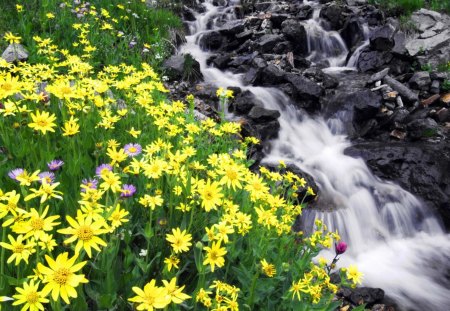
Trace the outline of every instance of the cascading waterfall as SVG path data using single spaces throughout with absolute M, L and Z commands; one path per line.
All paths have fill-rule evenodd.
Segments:
M 281 160 L 294 164 L 314 177 L 321 190 L 320 197 L 315 208 L 306 208 L 302 216 L 304 228 L 311 228 L 315 219 L 322 219 L 332 231 L 337 229 L 343 238 L 349 245 L 349 251 L 341 258 L 340 265 L 356 264 L 364 274 L 363 285 L 373 287 L 381 287 L 406 310 L 448 310 L 450 303 L 450 293 L 448 281 L 445 276 L 449 269 L 450 249 L 450 240 L 437 219 L 414 196 L 397 185 L 379 179 L 372 174 L 362 159 L 346 156 L 343 151 L 351 145 L 343 131 L 343 120 L 335 119 L 326 121 L 322 118 L 312 118 L 300 114 L 281 91 L 271 88 L 244 86 L 239 75 L 206 66 L 206 60 L 212 54 L 202 50 L 197 43 L 210 24 L 213 26 L 219 15 L 223 19 L 232 19 L 234 15 L 232 7 L 214 7 L 210 1 L 205 1 L 206 12 L 197 15 L 197 19 L 190 27 L 194 31 L 187 39 L 187 43 L 181 47 L 181 53 L 191 53 L 199 62 L 206 82 L 220 87 L 237 86 L 250 91 L 256 95 L 266 108 L 279 110 L 281 114 L 279 138 L 272 141 L 271 150 L 266 156 L 265 162 L 277 162 Z M 343 49 L 337 54 L 329 55 L 323 44 L 312 43 L 310 38 L 311 56 L 315 53 L 315 57 L 335 57 L 336 62 L 329 65 L 342 66 L 346 63 L 341 61 Z M 326 32 L 320 25 L 317 12 L 312 21 L 307 21 L 311 31 Z M 336 38 L 337 34 L 328 34 L 321 38 Z M 333 254 L 324 252 L 322 255 L 331 259 Z M 316 12 L 319 8 L 315 2 L 308 1 L 309 5 L 314 3 Z M 343 39 L 339 37 L 338 44 Z

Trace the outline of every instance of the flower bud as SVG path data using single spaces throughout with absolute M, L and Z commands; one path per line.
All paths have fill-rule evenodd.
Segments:
M 336 245 L 335 243 L 335 249 L 336 255 L 338 255 L 342 254 L 346 251 L 347 247 L 347 244 L 346 243 L 341 241 Z

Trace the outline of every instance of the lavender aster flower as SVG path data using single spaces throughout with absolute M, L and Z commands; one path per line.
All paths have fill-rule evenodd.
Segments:
M 54 171 L 59 170 L 57 169 L 61 168 L 64 163 L 62 160 L 52 160 L 51 162 L 47 163 L 49 170 Z
M 122 189 L 121 190 L 121 197 L 131 197 L 136 191 L 136 187 L 134 185 L 128 184 L 124 184 Z
M 24 173 L 24 169 L 20 168 L 16 168 L 16 169 L 11 170 L 8 174 L 9 177 L 14 180 L 17 181 L 17 176 L 18 176 Z
M 107 164 L 102 164 L 97 167 L 95 172 L 97 176 L 101 176 L 105 171 L 112 171 L 113 169 L 111 165 Z
M 81 192 L 86 192 L 87 189 L 97 189 L 98 184 L 98 180 L 94 178 L 95 179 L 83 179 L 82 181 Z
M 40 179 L 41 184 L 43 180 L 45 180 L 47 184 L 52 184 L 54 182 L 55 178 L 55 174 L 51 172 L 46 171 L 38 174 L 38 176 Z
M 124 146 L 124 151 L 129 157 L 133 157 L 138 155 L 142 152 L 142 148 L 141 145 L 137 144 L 129 143 Z

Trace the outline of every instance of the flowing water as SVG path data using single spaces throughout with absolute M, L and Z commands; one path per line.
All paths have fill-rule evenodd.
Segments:
M 450 239 L 441 226 L 437 218 L 425 208 L 417 198 L 394 183 L 383 181 L 373 175 L 362 159 L 345 155 L 344 150 L 351 145 L 344 132 L 344 119 L 333 119 L 313 118 L 300 114 L 290 102 L 289 98 L 277 89 L 248 86 L 243 85 L 240 75 L 224 72 L 206 65 L 206 61 L 212 53 L 202 50 L 197 43 L 204 33 L 228 20 L 234 19 L 233 1 L 228 7 L 216 7 L 205 1 L 206 12 L 197 15 L 197 21 L 188 24 L 192 34 L 187 37 L 187 42 L 179 52 L 192 54 L 200 63 L 205 82 L 221 87 L 236 86 L 253 92 L 266 108 L 281 111 L 279 139 L 273 140 L 264 161 L 277 163 L 279 159 L 297 166 L 313 176 L 320 189 L 320 196 L 316 208 L 305 209 L 302 218 L 304 227 L 310 230 L 315 219 L 322 219 L 332 231 L 336 229 L 350 246 L 339 262 L 340 265 L 356 264 L 364 274 L 363 285 L 382 288 L 406 310 L 448 310 L 450 305 L 449 275 Z M 348 51 L 338 33 L 328 32 L 322 27 L 318 12 L 320 8 L 314 1 L 306 1 L 316 8 L 313 18 L 304 22 L 309 38 L 308 42 L 311 62 L 328 59 L 330 66 L 344 67 Z M 348 66 L 355 66 L 360 47 L 349 60 Z M 333 253 L 323 252 L 323 256 L 332 259 Z M 366 26 L 365 36 L 367 40 L 369 30 Z

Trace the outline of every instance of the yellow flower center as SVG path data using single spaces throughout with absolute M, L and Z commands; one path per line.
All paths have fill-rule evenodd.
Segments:
M 39 125 L 41 127 L 45 127 L 49 124 L 48 123 L 46 120 L 40 119 L 42 120 L 39 120 L 36 122 L 38 126 Z
M 53 276 L 53 281 L 60 285 L 64 285 L 66 284 L 68 279 L 71 274 L 70 270 L 66 268 L 61 268 L 56 271 L 55 272 Z
M 15 244 L 14 247 L 13 252 L 16 253 L 22 253 L 24 251 L 25 247 L 23 244 Z
M 37 303 L 39 299 L 39 296 L 36 291 L 35 291 L 28 293 L 28 295 L 26 297 L 26 301 L 30 304 L 32 305 L 33 304 Z
M 33 229 L 34 230 L 40 230 L 42 229 L 44 225 L 44 221 L 40 218 L 33 218 L 31 221 L 31 226 Z
M 206 191 L 205 190 L 204 195 L 205 200 L 211 200 L 213 197 L 213 195 L 211 191 Z
M 66 86 L 65 86 L 60 89 L 61 93 L 65 95 L 70 94 L 72 93 L 72 89 L 70 87 Z
M 76 234 L 80 240 L 85 241 L 86 241 L 90 240 L 93 236 L 94 234 L 92 229 L 88 226 L 84 225 L 85 226 L 80 226 Z
M 209 258 L 210 256 L 211 261 L 216 261 L 219 257 L 216 251 L 212 250 L 214 251 L 211 251 L 209 254 Z
M 134 153 L 137 152 L 137 148 L 135 147 L 130 147 L 129 150 L 130 153 Z
M 233 180 L 237 179 L 238 174 L 237 173 L 235 170 L 227 170 L 226 173 L 227 177 L 231 180 Z
M 1 89 L 5 90 L 3 91 L 8 91 L 12 90 L 12 85 L 9 83 L 5 83 L 1 85 Z

